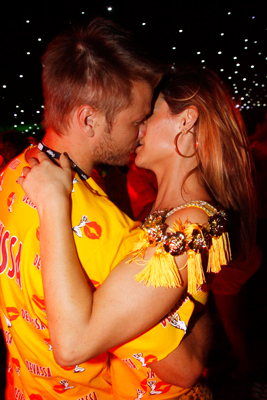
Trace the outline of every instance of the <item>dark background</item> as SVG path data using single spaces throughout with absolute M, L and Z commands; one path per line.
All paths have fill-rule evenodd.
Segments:
M 191 62 L 214 69 L 232 89 L 233 94 L 243 110 L 253 107 L 266 107 L 266 90 L 267 60 L 266 41 L 267 37 L 266 8 L 267 0 L 250 2 L 238 1 L 225 2 L 221 1 L 212 2 L 198 1 L 130 1 L 102 0 L 101 1 L 73 2 L 71 6 L 63 2 L 46 3 L 38 2 L 33 5 L 8 3 L 1 5 L 0 20 L 0 130 L 15 128 L 29 134 L 37 133 L 42 119 L 41 63 L 40 58 L 50 40 L 57 34 L 72 24 L 76 25 L 98 15 L 111 19 L 133 32 L 134 36 L 152 54 L 161 61 L 171 63 Z M 112 7 L 111 12 L 107 7 Z
M 267 110 L 266 86 L 267 68 L 267 31 L 266 10 L 267 0 L 257 1 L 212 1 L 214 2 L 181 0 L 142 1 L 90 0 L 70 3 L 53 1 L 53 3 L 39 1 L 30 6 L 28 2 L 18 3 L 10 1 L 0 5 L 0 131 L 16 128 L 28 136 L 42 136 L 41 126 L 43 105 L 41 86 L 41 55 L 53 37 L 72 24 L 85 23 L 95 16 L 102 16 L 113 20 L 132 32 L 139 42 L 161 61 L 171 64 L 185 63 L 189 62 L 214 69 L 229 86 L 236 101 L 243 115 L 256 109 Z M 212 374 L 210 381 L 215 400 L 245 399 L 244 391 L 250 394 L 250 386 L 257 391 L 267 392 L 267 357 L 265 317 L 267 311 L 266 298 L 266 254 L 260 270 L 249 282 L 247 299 L 253 299 L 251 308 L 246 304 L 249 315 L 254 315 L 253 322 L 247 321 L 248 338 L 252 340 L 251 351 L 256 361 L 260 358 L 260 375 L 244 381 L 232 380 L 230 364 L 232 360 L 230 347 L 219 320 L 215 324 L 215 344 L 210 362 Z M 4 350 L 2 336 L 0 336 L 0 399 L 3 399 L 5 368 Z M 264 234 L 261 238 L 262 248 L 266 247 Z

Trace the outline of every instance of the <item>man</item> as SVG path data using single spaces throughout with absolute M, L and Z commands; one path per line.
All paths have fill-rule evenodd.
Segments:
M 126 163 L 137 142 L 139 126 L 150 112 L 153 90 L 161 77 L 161 70 L 136 47 L 126 33 L 110 22 L 97 19 L 86 28 L 60 35 L 52 41 L 43 57 L 43 88 L 45 103 L 44 125 L 46 132 L 42 143 L 36 148 L 31 148 L 10 163 L 1 177 L 1 191 L 0 195 L 1 213 L 0 219 L 1 257 L 0 271 L 1 275 L 1 316 L 3 330 L 8 350 L 7 385 L 7 399 L 42 399 L 59 398 L 112 400 L 112 395 L 108 365 L 108 353 L 103 354 L 86 363 L 67 368 L 61 367 L 54 361 L 50 337 L 47 325 L 41 275 L 41 263 L 39 247 L 39 221 L 35 206 L 15 182 L 29 158 L 34 157 L 40 149 L 56 160 L 63 151 L 67 153 L 76 175 L 73 182 L 72 213 L 72 224 L 80 260 L 93 285 L 97 288 L 121 259 L 128 253 L 136 239 L 136 224 L 125 216 L 108 200 L 105 194 L 90 177 L 95 162 L 122 165 Z

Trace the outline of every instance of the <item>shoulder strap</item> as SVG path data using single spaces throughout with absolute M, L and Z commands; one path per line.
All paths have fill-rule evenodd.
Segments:
M 167 218 L 174 213 L 179 210 L 185 208 L 190 207 L 194 207 L 199 208 L 206 212 L 207 215 L 210 216 L 217 212 L 217 209 L 207 202 L 205 201 L 200 200 L 196 200 L 191 202 L 185 203 L 179 206 L 172 209 L 166 214 L 166 218 Z

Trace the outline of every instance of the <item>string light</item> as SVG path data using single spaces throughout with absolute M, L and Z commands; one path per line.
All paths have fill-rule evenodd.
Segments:
M 179 8 L 179 21 L 171 22 L 171 15 L 178 15 L 176 7 L 175 11 L 163 4 L 158 14 L 156 6 L 151 18 L 145 7 L 137 13 L 129 13 L 129 16 L 125 15 L 123 7 L 116 6 L 116 18 L 120 16 L 126 29 L 129 20 L 129 28 L 134 34 L 143 27 L 142 32 L 145 43 L 149 51 L 149 46 L 156 48 L 156 56 L 161 56 L 164 52 L 167 61 L 174 68 L 176 63 L 187 61 L 187 56 L 204 68 L 209 67 L 213 69 L 232 87 L 235 98 L 242 103 L 246 97 L 248 101 L 244 104 L 241 104 L 240 108 L 249 106 L 266 107 L 267 94 L 266 89 L 266 64 L 267 56 L 265 46 L 267 35 L 267 27 L 260 21 L 264 19 L 264 9 L 252 13 L 244 8 L 241 21 L 239 9 L 233 2 L 230 10 L 222 3 L 216 12 L 220 14 L 218 18 L 208 19 L 203 11 L 203 16 L 196 13 L 194 22 L 188 31 L 183 29 L 180 23 L 184 23 L 186 16 Z M 8 56 L 1 51 L 1 71 L 0 98 L 1 104 L 0 111 L 6 107 L 10 114 L 9 119 L 18 126 L 25 125 L 29 131 L 35 122 L 40 130 L 40 122 L 44 107 L 36 88 L 40 84 L 40 59 L 46 45 L 51 39 L 51 34 L 49 20 L 43 28 L 38 20 L 39 16 L 31 13 L 29 18 L 17 15 L 18 28 L 17 38 L 14 31 L 14 41 L 17 47 L 17 66 L 11 63 Z M 66 23 L 73 21 L 82 15 L 95 13 L 94 6 L 83 6 L 83 11 L 69 12 L 70 17 L 66 17 Z M 113 18 L 115 3 L 104 6 L 102 12 L 104 17 Z M 178 43 L 169 43 L 179 33 L 185 33 L 185 38 Z M 10 27 L 5 28 L 7 41 L 13 34 Z M 207 32 L 212 38 L 213 47 L 209 49 L 209 42 L 205 36 Z M 203 20 L 206 16 L 208 24 Z M 221 20 L 222 24 L 215 22 Z M 63 30 L 57 26 L 58 31 Z M 155 21 L 159 21 L 160 16 L 160 25 Z M 19 121 L 23 115 L 23 121 Z M 245 83 L 247 88 L 242 87 Z M 14 113 L 15 109 L 20 112 Z M 150 37 L 150 41 L 146 40 Z

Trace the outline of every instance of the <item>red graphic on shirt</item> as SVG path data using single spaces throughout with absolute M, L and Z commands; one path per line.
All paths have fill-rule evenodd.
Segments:
M 94 285 L 95 289 L 98 289 L 100 286 L 101 285 L 100 282 L 96 281 L 92 279 L 91 280 L 92 284 Z
M 53 388 L 54 391 L 58 393 L 63 393 L 67 390 L 72 389 L 76 386 L 69 386 L 69 381 L 67 380 L 61 380 L 59 385 L 55 385 Z
M 157 361 L 157 357 L 153 355 L 148 355 L 144 357 L 142 353 L 136 353 L 132 355 L 134 356 L 133 357 L 142 364 L 142 367 L 146 367 L 148 363 L 149 364 Z
M 36 230 L 36 236 L 38 241 L 40 241 L 40 230 L 39 226 Z
M 30 400 L 44 400 L 43 397 L 38 394 L 31 394 L 29 397 Z
M 12 307 L 7 307 L 6 309 L 8 316 L 9 321 L 13 321 L 17 319 L 19 316 L 20 315 L 18 310 L 16 309 L 18 308 Z
M 30 198 L 25 194 L 22 200 L 24 203 L 31 207 L 35 209 L 37 209 L 36 205 L 32 202 Z
M 170 390 L 172 385 L 170 385 L 162 381 L 158 382 L 154 381 L 148 381 L 147 384 L 150 388 L 150 390 L 149 395 L 162 394 L 166 393 Z
M 147 386 L 150 388 L 149 395 L 154 395 L 167 393 L 171 388 L 172 385 L 165 383 L 167 382 L 161 381 L 157 382 L 156 380 L 150 380 L 144 379 L 140 384 L 143 390 L 147 391 Z
M 35 295 L 33 295 L 32 298 L 33 302 L 44 312 L 46 313 L 46 310 L 45 303 L 44 299 L 37 298 L 39 297 Z
M 0 176 L 0 191 L 2 191 L 2 185 L 4 180 L 4 176 L 2 173 Z
M 61 368 L 67 371 L 73 371 L 74 373 L 78 373 L 86 371 L 85 370 L 85 368 L 83 367 L 78 366 L 80 365 L 74 365 L 76 366 L 64 367 L 61 366 Z
M 46 338 L 45 337 L 44 342 L 48 347 L 48 351 L 52 351 L 52 347 L 51 340 L 50 338 Z
M 21 161 L 17 159 L 15 159 L 11 161 L 9 165 L 9 168 L 13 170 L 14 172 L 19 165 L 20 165 Z
M 84 227 L 84 232 L 86 236 L 90 239 L 98 239 L 100 238 L 102 233 L 102 229 L 100 225 L 93 221 L 91 221 L 87 223 L 86 224 Z
M 13 374 L 13 369 L 11 364 L 9 362 L 7 365 L 7 381 L 10 386 L 13 386 L 14 381 Z
M 14 192 L 12 192 L 8 197 L 7 201 L 8 209 L 11 214 L 12 211 L 12 206 L 16 197 Z
M 14 366 L 17 373 L 19 375 L 21 367 L 20 364 L 19 360 L 15 358 L 12 358 L 12 360 L 13 366 Z

